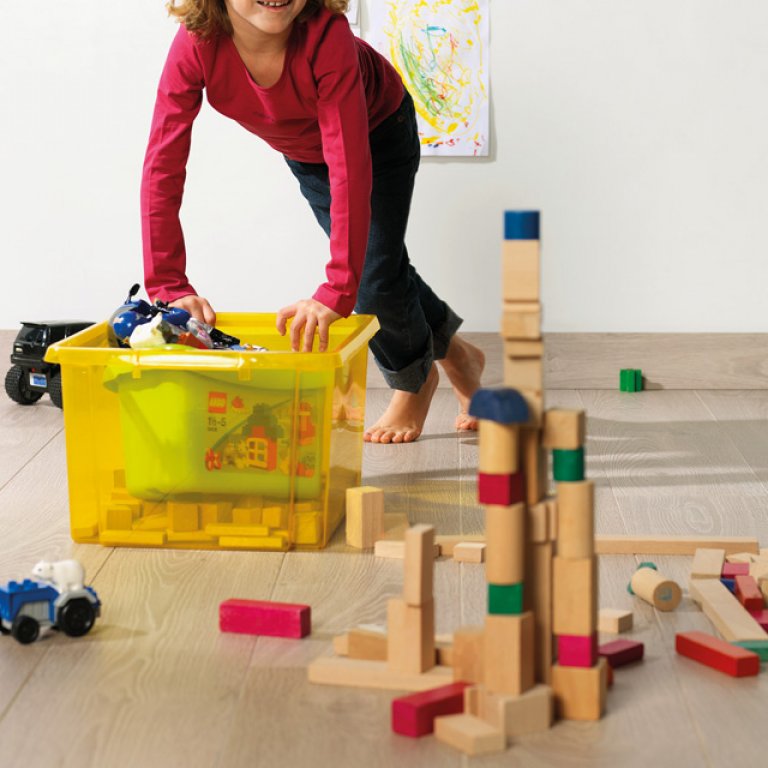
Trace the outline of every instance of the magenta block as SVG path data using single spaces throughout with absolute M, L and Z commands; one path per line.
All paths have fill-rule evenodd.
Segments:
M 225 632 L 293 638 L 301 638 L 311 633 L 311 609 L 309 605 L 238 599 L 230 599 L 220 603 L 219 614 L 220 631 Z
M 757 623 L 768 633 L 768 610 L 763 609 L 758 611 L 749 611 Z
M 726 562 L 723 565 L 721 576 L 725 578 L 733 578 L 738 575 L 749 575 L 749 563 L 730 563 Z
M 644 654 L 644 644 L 636 641 L 618 639 L 601 645 L 598 647 L 598 654 L 606 658 L 611 667 L 615 669 L 619 667 L 642 659 Z
M 392 700 L 392 729 L 395 733 L 416 738 L 434 732 L 434 719 L 439 716 L 462 713 L 464 709 L 464 689 L 470 684 L 465 682 L 457 682 Z
M 561 666 L 578 667 L 592 667 L 597 663 L 598 655 L 597 648 L 598 644 L 597 633 L 587 636 L 561 635 L 557 636 L 558 654 L 558 662 Z
M 515 504 L 524 500 L 525 496 L 524 476 L 523 472 L 507 474 L 498 474 L 478 473 L 478 503 L 485 504 L 507 506 Z

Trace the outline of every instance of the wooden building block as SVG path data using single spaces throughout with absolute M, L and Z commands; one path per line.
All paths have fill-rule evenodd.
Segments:
M 335 654 L 339 656 L 348 656 L 349 645 L 348 642 L 349 638 L 348 633 L 344 633 L 341 635 L 334 636 L 332 643 Z
M 760 672 L 760 658 L 757 654 L 744 648 L 738 647 L 703 632 L 693 631 L 676 634 L 676 649 L 679 654 L 711 667 L 734 677 L 755 676 Z
M 403 597 L 408 605 L 418 606 L 432 602 L 433 593 L 434 547 L 434 526 L 422 524 L 417 524 L 408 529 L 405 534 L 405 555 Z
M 392 598 L 388 600 L 387 611 L 388 664 L 393 670 L 406 673 L 422 673 L 435 665 L 434 615 L 434 605 L 431 601 L 418 606 L 410 605 L 400 598 Z
M 725 559 L 725 550 L 721 548 L 696 548 L 691 571 L 691 578 L 720 578 Z
M 314 683 L 332 685 L 402 691 L 423 691 L 452 682 L 452 669 L 445 667 L 435 666 L 423 673 L 414 674 L 393 670 L 387 662 L 364 660 L 355 660 L 342 657 L 319 657 L 308 666 L 308 681 Z
M 452 557 L 456 546 L 461 543 L 465 543 L 469 542 L 476 543 L 485 543 L 485 534 L 465 534 L 445 535 L 439 534 L 435 536 L 435 543 L 439 550 L 439 556 L 448 557 Z
M 545 448 L 550 449 L 575 450 L 585 445 L 586 439 L 586 416 L 584 410 L 547 409 L 544 414 L 543 419 L 542 443 Z
M 311 609 L 309 605 L 254 600 L 230 599 L 221 603 L 219 609 L 219 623 L 221 631 L 226 632 L 292 638 L 302 638 L 311 633 Z
M 546 503 L 549 516 L 549 537 L 551 541 L 555 541 L 558 536 L 558 511 L 556 498 L 547 498 L 545 503 Z
M 583 447 L 578 449 L 568 450 L 555 449 L 552 451 L 553 477 L 556 482 L 569 481 L 577 481 L 584 480 L 585 474 L 585 459 Z
M 382 661 L 386 661 L 388 657 L 387 649 L 388 645 L 387 633 L 383 632 L 379 632 L 358 627 L 350 630 L 347 634 L 347 656 L 352 659 L 362 659 Z
M 520 393 L 523 397 L 527 405 L 529 413 L 529 419 L 526 426 L 534 427 L 539 431 L 544 408 L 543 390 L 525 389 L 520 389 Z
M 487 689 L 493 692 L 518 695 L 534 686 L 534 620 L 531 611 L 516 616 L 506 615 L 486 615 L 484 638 L 484 682 Z
M 759 556 L 759 554 L 748 552 L 738 552 L 736 553 L 728 554 L 726 558 L 727 562 L 732 563 L 746 563 L 748 564 L 754 562 Z
M 200 530 L 200 523 L 198 505 L 194 503 L 168 502 L 166 508 L 168 516 L 168 529 L 174 532 L 185 532 Z
M 597 632 L 587 636 L 561 635 L 557 636 L 558 658 L 558 663 L 563 666 L 584 667 L 592 667 L 597 663 L 598 651 Z
M 764 607 L 764 599 L 756 580 L 748 575 L 735 575 L 735 594 L 740 603 L 750 612 L 761 611 Z
M 750 563 L 744 562 L 727 562 L 723 564 L 720 576 L 726 578 L 734 578 L 738 575 L 748 575 L 749 573 Z
M 533 505 L 544 499 L 548 492 L 548 482 L 549 478 L 547 453 L 541 444 L 541 430 L 536 426 L 522 426 L 520 433 L 521 466 L 525 477 L 525 499 L 528 505 Z M 550 529 L 550 539 L 555 535 Z
M 531 542 L 538 543 L 543 543 L 550 540 L 549 529 L 549 508 L 546 501 L 541 501 L 527 507 L 528 514 L 527 519 L 527 537 Z
M 374 543 L 374 556 L 392 559 L 405 559 L 405 540 L 396 540 L 380 539 Z M 433 559 L 439 557 L 440 553 L 440 547 L 435 543 L 433 549 Z
M 633 624 L 633 613 L 626 610 L 605 608 L 599 610 L 598 617 L 598 631 L 610 634 L 618 634 L 632 630 Z
M 436 717 L 464 712 L 464 691 L 469 685 L 465 682 L 455 682 L 447 685 L 421 692 L 414 693 L 407 696 L 393 699 L 391 709 L 391 720 L 393 732 L 415 738 L 432 733 L 434 729 L 434 721 Z
M 485 527 L 487 540 L 485 557 L 486 561 L 486 578 L 489 583 L 503 585 L 523 582 L 525 571 L 525 521 L 527 516 L 524 504 L 518 503 L 511 506 L 489 505 L 485 507 Z
M 668 536 L 602 535 L 598 534 L 595 538 L 596 554 L 638 554 L 651 555 L 655 554 L 672 555 L 694 555 L 696 548 L 724 548 L 727 553 L 745 550 L 759 551 L 757 539 L 741 537 L 675 536 Z
M 529 542 L 526 548 L 526 575 L 524 595 L 524 609 L 533 611 L 535 628 L 535 649 L 534 661 L 535 679 L 541 683 L 550 683 L 554 649 L 552 625 L 553 615 L 553 541 L 538 543 Z
M 478 424 L 478 440 L 479 444 L 478 459 L 478 472 L 493 475 L 509 475 L 519 471 L 519 424 L 503 424 L 486 419 L 479 419 Z
M 564 719 L 593 721 L 600 719 L 605 709 L 607 690 L 607 661 L 601 657 L 593 668 L 565 667 L 558 664 L 553 665 L 552 676 L 552 689 L 554 694 L 556 715 Z
M 370 486 L 348 488 L 346 492 L 346 540 L 348 545 L 362 549 L 372 548 L 384 529 L 384 493 L 382 489 Z
M 542 340 L 508 340 L 503 343 L 504 356 L 514 358 L 543 358 L 544 354 L 544 345 Z
M 475 683 L 483 682 L 484 648 L 484 627 L 463 627 L 456 630 L 453 637 L 453 671 L 454 679 Z
M 755 640 L 734 642 L 733 645 L 747 650 L 757 654 L 762 663 L 768 661 L 768 639 L 761 641 Z
M 537 340 L 541 338 L 541 305 L 537 302 L 504 302 L 501 326 L 502 337 L 506 340 Z
M 759 583 L 764 580 L 768 579 L 768 562 L 758 560 L 749 564 L 749 575 L 755 579 Z
M 503 362 L 503 380 L 506 385 L 521 390 L 543 391 L 544 387 L 543 360 L 539 358 L 516 358 L 506 356 Z
M 460 562 L 473 563 L 482 563 L 485 559 L 486 544 L 477 542 L 462 542 L 455 546 L 453 552 L 453 559 Z
M 462 713 L 435 718 L 434 731 L 436 739 L 468 755 L 480 755 L 504 751 L 506 747 L 506 740 L 503 733 L 476 717 Z
M 696 601 L 721 635 L 729 642 L 752 640 L 765 640 L 768 636 L 764 630 L 721 582 L 713 579 L 699 579 L 690 581 L 689 591 L 692 598 Z
M 764 631 L 768 631 L 768 610 L 764 609 L 754 611 L 750 611 L 750 613 L 757 623 L 761 626 Z
M 665 577 L 656 570 L 649 567 L 639 567 L 633 575 L 630 582 L 632 593 L 640 597 L 660 611 L 668 612 L 674 610 L 679 604 L 682 597 L 682 591 L 676 582 Z
M 488 583 L 488 613 L 495 615 L 517 615 L 523 613 L 524 595 L 524 585 L 521 581 L 520 583 L 508 585 L 508 584 L 501 585 Z
M 502 245 L 502 301 L 540 301 L 540 244 L 538 240 L 503 240 Z
M 508 742 L 519 737 L 548 730 L 552 726 L 554 711 L 554 702 L 552 690 L 548 685 L 538 684 L 518 696 L 494 693 L 482 688 L 477 689 L 476 702 L 476 711 L 471 712 L 504 733 Z M 467 711 L 467 701 L 469 697 L 465 696 L 465 711 Z
M 594 482 L 587 480 L 572 482 L 560 482 L 556 484 L 558 519 L 558 531 L 557 544 L 559 556 L 572 559 L 587 558 L 594 555 Z
M 624 639 L 618 639 L 616 640 L 602 644 L 598 648 L 598 654 L 602 657 L 606 658 L 611 668 L 615 670 L 619 667 L 637 661 L 642 660 L 644 653 L 644 644 L 640 642 Z
M 590 635 L 597 630 L 597 565 L 595 557 L 578 559 L 567 559 L 556 556 L 553 560 L 553 630 L 556 635 Z
M 525 477 L 522 470 L 514 473 L 504 474 L 492 474 L 477 472 L 478 503 L 485 505 L 511 505 L 523 501 L 525 497 L 524 483 Z

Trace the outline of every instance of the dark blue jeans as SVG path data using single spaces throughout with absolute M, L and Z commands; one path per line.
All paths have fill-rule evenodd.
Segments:
M 404 240 L 409 214 L 415 178 L 420 159 L 420 146 L 412 98 L 406 93 L 400 108 L 370 133 L 373 178 L 371 198 L 371 221 L 365 260 L 355 308 L 356 313 L 377 315 L 381 328 L 369 343 L 376 361 L 390 387 L 416 393 L 425 381 L 433 361 L 444 358 L 450 341 L 462 321 L 424 282 L 410 262 Z M 302 193 L 309 203 L 319 224 L 329 237 L 331 224 L 330 211 L 331 200 L 328 168 L 325 163 L 311 164 L 285 159 L 299 183 Z

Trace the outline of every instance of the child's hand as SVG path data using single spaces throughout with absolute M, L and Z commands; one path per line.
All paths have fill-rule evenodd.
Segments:
M 187 311 L 196 319 L 209 325 L 214 326 L 216 321 L 216 315 L 214 310 L 206 299 L 194 294 L 189 294 L 169 303 L 169 307 L 178 307 Z
M 316 329 L 319 336 L 319 351 L 323 352 L 327 350 L 329 338 L 329 328 L 332 323 L 341 318 L 339 314 L 314 299 L 305 299 L 283 308 L 277 314 L 276 327 L 281 336 L 286 333 L 286 322 L 289 318 L 293 318 L 290 331 L 291 345 L 293 351 L 298 351 L 311 352 Z

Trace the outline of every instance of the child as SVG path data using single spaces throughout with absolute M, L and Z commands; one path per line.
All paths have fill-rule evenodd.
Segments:
M 146 290 L 150 296 L 187 309 L 198 319 L 214 324 L 216 315 L 207 300 L 197 294 L 187 279 L 184 241 L 179 219 L 192 124 L 201 106 L 203 89 L 212 107 L 259 136 L 283 155 L 321 226 L 330 237 L 330 260 L 326 267 L 326 280 L 313 295 L 281 309 L 277 315 L 277 330 L 284 335 L 289 318 L 292 350 L 311 351 L 316 332 L 320 351 L 327 349 L 329 324 L 353 311 L 377 315 L 381 326 L 370 347 L 394 396 L 382 417 L 364 433 L 365 441 L 385 443 L 411 442 L 420 435 L 439 377 L 434 361 L 441 362 L 459 400 L 458 429 L 476 429 L 476 422 L 467 413 L 468 401 L 480 383 L 484 353 L 455 334 L 462 321 L 422 280 L 409 261 L 404 238 L 420 151 L 413 104 L 394 68 L 367 44 L 353 36 L 344 14 L 348 0 L 170 0 L 169 11 L 181 21 L 160 80 L 142 180 L 142 220 Z

